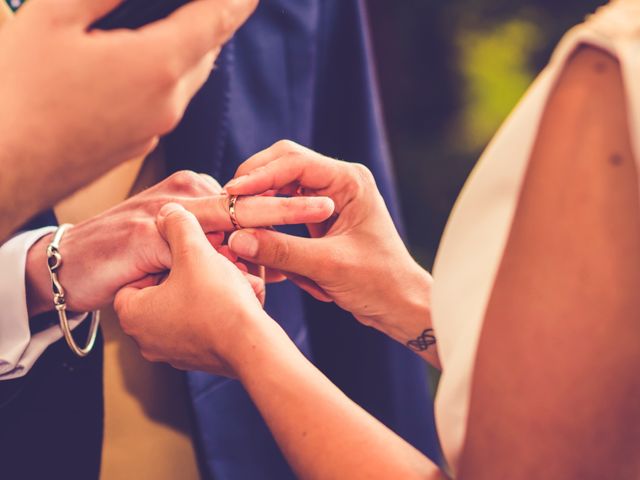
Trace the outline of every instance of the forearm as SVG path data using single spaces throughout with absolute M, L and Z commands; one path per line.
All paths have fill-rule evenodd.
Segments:
M 433 328 L 431 313 L 431 299 L 433 278 L 428 272 L 418 265 L 414 263 L 407 268 L 397 272 L 397 278 L 389 279 L 391 285 L 398 285 L 397 289 L 387 288 L 388 302 L 391 306 L 387 309 L 386 318 L 376 323 L 382 326 L 381 331 L 411 350 L 427 362 L 437 369 L 441 368 L 437 347 L 437 340 Z
M 82 169 L 74 165 L 66 164 L 59 157 L 56 162 L 54 154 L 42 150 L 47 142 L 34 142 L 33 135 L 23 124 L 17 125 L 7 122 L 15 109 L 9 109 L 0 119 L 0 131 L 13 133 L 9 136 L 5 135 L 0 141 L 0 167 L 4 173 L 0 177 L 0 240 L 5 239 L 38 212 L 46 209 L 81 185 Z M 63 181 L 59 176 L 64 173 Z
M 4 172 L 0 177 L 0 241 L 4 241 L 17 229 L 33 215 L 37 213 L 39 205 L 37 199 L 42 193 L 36 188 L 32 188 L 35 178 L 26 178 L 25 168 L 20 168 L 4 156 L 7 151 L 3 151 L 0 160 L 0 167 Z M 30 171 L 39 171 L 38 166 L 27 163 L 23 165 Z
M 259 342 L 253 337 L 247 337 L 249 354 L 236 361 L 240 379 L 258 407 L 292 467 L 301 478 L 323 479 L 344 478 L 356 479 L 360 478 L 375 479 L 403 478 L 408 479 L 443 478 L 435 465 L 419 452 L 351 401 L 303 356 L 280 328 L 273 325 Z M 267 318 L 269 326 L 274 324 Z

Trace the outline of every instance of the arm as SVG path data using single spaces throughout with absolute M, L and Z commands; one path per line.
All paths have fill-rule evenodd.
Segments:
M 261 413 L 288 461 L 301 479 L 333 479 L 337 478 L 362 479 L 440 479 L 445 477 L 429 459 L 349 399 L 303 356 L 281 329 L 270 328 L 270 332 L 258 340 L 248 337 L 242 340 L 249 347 L 242 350 L 242 355 L 234 357 L 233 364 L 242 383 Z M 265 318 L 264 324 L 275 325 L 271 318 Z
M 204 370 L 239 377 L 269 425 L 280 447 L 299 476 L 310 479 L 388 479 L 392 478 L 413 479 L 440 478 L 437 468 L 424 456 L 352 402 L 307 361 L 284 332 L 262 309 L 246 282 L 233 265 L 211 248 L 193 216 L 177 205 L 166 205 L 158 216 L 159 229 L 170 245 L 174 265 L 166 283 L 148 288 L 127 287 L 118 293 L 115 304 L 123 329 L 135 338 L 146 358 L 157 361 L 168 361 L 179 368 Z
M 460 478 L 486 479 L 505 478 L 637 478 L 640 473 L 638 453 L 640 446 L 640 378 L 637 371 L 640 359 L 640 217 L 637 168 L 631 146 L 623 84 L 618 63 L 604 52 L 583 47 L 570 61 L 549 100 L 529 166 L 513 226 L 486 315 L 475 370 L 467 438 L 461 463 Z
M 65 234 L 61 246 L 64 264 L 60 272 L 60 280 L 68 293 L 67 304 L 69 312 L 84 312 L 98 309 L 111 303 L 118 289 L 132 282 L 155 282 L 158 274 L 167 271 L 172 265 L 168 247 L 157 231 L 155 217 L 162 204 L 171 201 L 178 201 L 196 214 L 212 246 L 221 247 L 223 232 L 233 229 L 228 212 L 228 197 L 220 195 L 221 187 L 212 177 L 184 171 L 173 175 L 166 180 L 100 215 L 74 226 Z M 6 286 L 0 289 L 0 299 L 5 307 L 0 315 L 0 380 L 24 376 L 47 346 L 61 338 L 59 327 L 55 325 L 35 335 L 31 335 L 28 319 L 53 310 L 51 284 L 47 268 L 46 248 L 51 239 L 51 228 L 19 235 L 0 247 L 1 282 Z M 269 225 L 323 220 L 332 213 L 333 205 L 329 199 L 283 199 L 267 197 L 241 198 L 236 205 L 238 219 L 248 225 Z M 85 315 L 76 315 L 71 325 L 77 324 Z
M 25 282 L 16 280 L 25 278 L 25 266 L 28 249 L 43 236 L 47 234 L 54 229 L 50 227 L 20 234 L 0 246 L 0 264 L 2 268 L 0 276 L 0 303 L 3 307 L 0 313 L 0 380 L 10 379 L 21 374 L 21 371 L 29 367 L 22 362 L 29 347 L 31 335 L 29 325 L 28 309 L 26 299 Z
M 593 69 L 592 53 L 576 57 L 560 83 L 545 116 L 504 260 L 495 286 L 478 355 L 467 442 L 463 454 L 460 478 L 637 478 L 638 470 L 640 380 L 635 370 L 640 361 L 640 306 L 637 293 L 640 283 L 640 220 L 636 169 L 632 160 L 617 64 L 597 53 L 597 71 L 609 70 L 608 75 L 588 75 L 581 62 Z M 159 225 L 171 247 L 174 265 L 166 284 L 145 289 L 127 288 L 118 293 L 115 304 L 124 329 L 135 338 L 148 358 L 240 377 L 269 424 L 285 454 L 300 476 L 307 478 L 419 478 L 438 474 L 424 458 L 348 401 L 300 356 L 275 324 L 259 309 L 249 290 L 204 241 L 194 220 L 174 206 L 160 213 Z M 362 191 L 352 186 L 341 191 L 348 198 Z M 205 271 L 227 271 L 224 282 Z M 256 178 L 268 178 L 265 191 L 272 187 L 271 176 L 258 173 Z M 286 259 L 300 257 L 285 249 L 279 254 Z M 315 178 L 339 180 L 327 171 Z M 339 216 L 344 214 L 339 197 L 335 199 Z M 327 251 L 313 250 L 326 262 Z M 280 178 L 285 186 L 292 182 L 286 175 Z M 211 292 L 217 293 L 215 305 L 210 304 Z M 326 161 L 311 168 L 317 174 Z M 371 204 L 364 204 L 366 214 L 371 214 Z M 191 315 L 184 321 L 187 307 Z
M 221 194 L 221 186 L 210 176 L 189 171 L 181 171 L 115 207 L 68 230 L 61 244 L 61 252 L 65 261 L 58 277 L 67 291 L 67 308 L 71 311 L 81 312 L 94 310 L 111 304 L 117 290 L 132 282 L 149 280 L 150 276 L 165 272 L 171 268 L 170 251 L 155 227 L 155 218 L 160 208 L 167 202 L 178 202 L 194 213 L 214 246 L 221 246 L 225 232 L 233 229 L 228 210 L 228 197 Z M 241 198 L 236 204 L 237 218 L 246 225 L 265 226 L 324 220 L 331 214 L 334 205 L 328 198 L 290 199 L 268 197 Z M 52 238 L 48 234 L 31 248 L 27 257 L 26 278 L 29 315 L 34 316 L 53 309 L 50 279 L 47 268 L 46 249 Z
M 134 31 L 124 29 L 108 32 L 91 31 L 90 24 L 120 4 L 119 0 L 75 0 L 63 3 L 44 0 L 25 4 L 15 19 L 6 23 L 0 31 L 0 133 L 0 241 L 27 219 L 121 162 L 143 155 L 151 149 L 159 136 L 171 130 L 180 119 L 191 98 L 210 75 L 213 63 L 222 45 L 244 21 L 256 6 L 256 0 L 207 0 L 186 4 L 169 17 Z

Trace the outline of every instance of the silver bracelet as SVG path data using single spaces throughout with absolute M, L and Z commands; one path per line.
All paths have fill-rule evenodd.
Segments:
M 54 305 L 59 317 L 60 328 L 69 347 L 78 357 L 85 357 L 90 353 L 94 346 L 97 335 L 100 319 L 100 312 L 96 311 L 92 312 L 92 319 L 87 343 L 84 348 L 79 347 L 73 338 L 66 314 L 66 300 L 65 291 L 59 280 L 57 271 L 61 268 L 63 261 L 60 251 L 60 242 L 65 232 L 71 225 L 65 223 L 57 229 L 51 242 L 47 248 L 47 264 L 52 284 Z

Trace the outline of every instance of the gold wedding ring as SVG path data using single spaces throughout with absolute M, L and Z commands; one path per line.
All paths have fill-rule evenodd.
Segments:
M 229 214 L 232 225 L 237 230 L 242 228 L 239 223 L 237 219 L 236 205 L 239 197 L 238 195 L 232 195 L 229 197 L 228 208 Z

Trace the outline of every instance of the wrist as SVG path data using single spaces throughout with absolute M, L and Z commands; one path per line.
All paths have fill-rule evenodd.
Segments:
M 437 349 L 437 345 L 432 326 L 431 307 L 431 295 L 433 279 L 431 275 L 416 263 L 414 263 L 415 267 L 411 275 L 413 280 L 398 298 L 401 299 L 399 309 L 394 314 L 397 327 L 390 335 L 394 339 L 414 352 L 437 369 L 442 369 Z M 393 318 L 388 320 L 393 323 Z
M 433 280 L 430 274 L 413 261 L 411 266 L 405 270 L 402 280 L 394 283 L 398 288 L 392 291 L 393 306 L 385 317 L 382 323 L 385 327 L 385 333 L 399 342 L 406 345 L 408 341 L 414 339 L 426 329 L 432 327 L 431 314 L 431 293 Z
M 263 370 L 265 366 L 273 361 L 277 355 L 286 351 L 288 347 L 296 347 L 281 327 L 264 311 L 251 314 L 250 322 L 251 328 L 240 328 L 241 333 L 233 343 L 232 348 L 227 352 L 226 357 L 227 362 L 238 378 L 243 382 L 254 374 Z M 240 326 L 248 323 L 239 322 Z
M 43 313 L 53 310 L 53 300 L 50 277 L 47 266 L 47 256 L 46 251 L 48 244 L 52 241 L 53 234 L 48 234 L 36 242 L 29 250 L 27 254 L 25 276 L 26 291 L 28 311 L 29 317 L 34 317 Z

